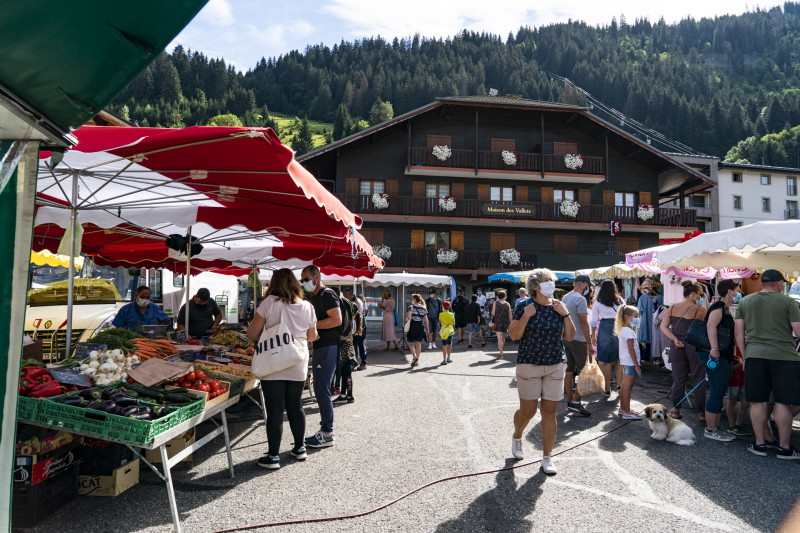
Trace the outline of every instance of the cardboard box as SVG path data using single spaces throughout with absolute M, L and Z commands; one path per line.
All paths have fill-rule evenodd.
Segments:
M 67 470 L 74 464 L 78 463 L 80 454 L 77 449 L 82 443 L 82 438 L 76 438 L 66 445 L 43 454 L 33 455 L 15 455 L 14 484 L 27 485 L 36 485 Z
M 79 475 L 92 477 L 103 476 L 111 476 L 115 470 L 124 465 L 137 458 L 134 452 L 125 445 L 96 439 L 84 438 L 83 446 L 81 449 L 81 462 L 79 471 Z
M 32 343 L 27 345 L 23 346 L 22 351 L 22 358 L 27 359 L 32 358 L 38 361 L 43 361 L 43 341 L 33 341 Z
M 110 476 L 98 476 L 80 475 L 78 479 L 78 494 L 83 495 L 96 496 L 115 497 L 124 492 L 135 485 L 139 483 L 140 461 L 137 457 L 136 459 L 125 464 L 114 470 Z
M 26 485 L 16 482 L 13 487 L 12 510 L 12 528 L 27 527 L 33 526 L 50 516 L 77 496 L 78 488 L 78 465 L 74 464 L 61 474 L 48 478 L 44 482 L 34 485 Z
M 167 455 L 170 459 L 177 453 L 194 444 L 196 437 L 196 431 L 193 427 L 189 432 L 182 436 L 171 440 L 166 443 Z M 151 450 L 145 450 L 145 459 L 152 464 L 161 464 L 161 454 L 159 448 Z M 191 468 L 193 463 L 191 454 L 178 464 Z

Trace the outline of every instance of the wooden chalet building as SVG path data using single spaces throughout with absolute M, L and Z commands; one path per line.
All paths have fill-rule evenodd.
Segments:
M 680 207 L 660 208 L 659 204 L 686 196 L 714 185 L 707 176 L 595 116 L 585 107 L 507 97 L 480 96 L 437 98 L 434 102 L 298 157 L 299 161 L 365 221 L 362 232 L 373 245 L 384 244 L 391 248 L 391 258 L 386 261 L 386 270 L 451 274 L 464 287 L 486 283 L 486 276 L 497 272 L 542 267 L 565 270 L 618 263 L 624 253 L 657 245 L 660 234 L 682 235 L 696 229 L 696 211 Z M 500 250 L 514 248 L 521 253 L 521 263 L 511 266 L 500 262 Z M 561 213 L 560 203 L 566 199 L 577 200 L 581 206 L 575 219 Z M 457 249 L 458 259 L 448 266 L 437 261 L 438 248 Z M 639 204 L 656 204 L 653 219 L 641 220 L 637 214 Z M 565 165 L 565 154 L 583 154 L 583 166 L 573 170 Z M 374 193 L 389 193 L 389 206 L 378 210 L 372 199 Z M 448 212 L 439 207 L 439 199 L 449 195 L 457 200 L 457 208 Z M 434 146 L 448 146 L 451 156 L 442 161 L 431 152 Z M 501 155 L 504 150 L 515 152 L 516 164 L 508 165 Z M 621 233 L 612 237 L 609 227 L 614 219 L 621 222 Z

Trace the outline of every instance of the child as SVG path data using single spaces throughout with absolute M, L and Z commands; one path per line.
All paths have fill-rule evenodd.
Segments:
M 634 328 L 638 327 L 639 315 L 637 308 L 629 305 L 624 305 L 619 308 L 615 322 L 614 330 L 619 340 L 619 360 L 623 370 L 623 378 L 620 393 L 620 416 L 626 420 L 641 420 L 641 417 L 629 410 L 632 390 L 637 375 L 641 378 L 640 357 L 640 349 Z
M 743 424 L 748 411 L 749 403 L 745 400 L 744 387 L 744 379 L 743 360 L 741 352 L 736 348 L 734 356 L 734 362 L 732 368 L 732 373 L 727 392 L 727 403 L 726 412 L 729 424 L 729 432 L 737 436 L 751 436 L 752 432 L 748 431 Z M 738 414 L 734 414 L 737 402 L 741 402 Z
M 443 309 L 438 318 L 441 327 L 439 334 L 442 342 L 443 360 L 441 366 L 452 362 L 451 358 L 452 346 L 452 341 L 455 332 L 454 328 L 455 320 L 455 315 L 450 311 L 451 305 L 449 301 L 444 301 L 442 305 Z

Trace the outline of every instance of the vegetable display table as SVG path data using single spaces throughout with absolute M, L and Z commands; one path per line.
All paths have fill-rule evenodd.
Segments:
M 240 401 L 240 396 L 236 395 L 156 436 L 151 442 L 145 444 L 133 443 L 122 440 L 83 431 L 68 430 L 70 433 L 97 438 L 126 445 L 152 470 L 166 483 L 170 508 L 173 520 L 174 531 L 178 533 L 182 532 L 172 479 L 171 469 L 189 455 L 203 446 L 221 434 L 224 436 L 229 468 L 230 477 L 234 479 L 234 472 L 230 440 L 227 423 L 226 410 Z M 168 457 L 166 445 L 170 440 L 181 436 L 201 423 L 210 419 L 217 427 L 212 431 L 172 457 Z M 163 472 L 146 460 L 137 448 L 152 450 L 159 449 L 161 457 Z M 59 429 L 63 429 L 56 425 L 39 422 L 24 421 L 27 424 Z M 220 414 L 221 424 L 213 419 L 216 414 Z

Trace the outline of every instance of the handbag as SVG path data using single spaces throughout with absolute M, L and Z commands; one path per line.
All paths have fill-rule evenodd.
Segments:
M 264 328 L 258 342 L 254 347 L 255 351 L 252 363 L 251 372 L 260 379 L 303 362 L 308 354 L 306 339 L 296 339 L 284 322 L 284 305 L 278 301 L 280 308 L 280 321 L 269 329 Z
M 685 342 L 703 351 L 710 351 L 711 347 L 707 329 L 707 320 L 694 318 L 690 324 L 685 337 Z M 717 334 L 718 346 L 721 351 L 727 349 L 731 344 L 732 333 L 729 328 L 721 326 L 717 326 Z

